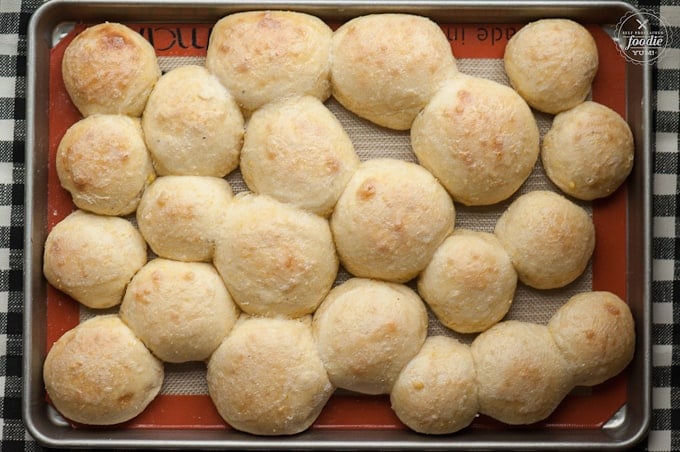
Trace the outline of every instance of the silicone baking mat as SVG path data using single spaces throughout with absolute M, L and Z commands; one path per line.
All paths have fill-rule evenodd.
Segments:
M 543 323 L 573 294 L 589 290 L 610 290 L 626 300 L 626 190 L 624 186 L 609 198 L 591 203 L 578 202 L 592 214 L 596 229 L 596 246 L 592 261 L 585 273 L 573 283 L 559 290 L 538 291 L 519 284 L 514 303 L 506 318 Z M 219 416 L 208 396 L 204 363 L 165 364 L 165 380 L 159 396 L 140 416 L 124 424 L 121 428 L 197 428 L 224 429 L 229 427 Z M 519 24 L 439 24 L 450 41 L 460 72 L 509 84 L 503 69 L 502 57 L 507 40 L 523 25 Z M 81 118 L 69 98 L 61 78 L 61 58 L 68 43 L 89 24 L 79 24 L 51 50 L 50 81 L 48 197 L 48 230 L 74 209 L 69 193 L 61 188 L 54 165 L 57 146 L 68 127 Z M 549 418 L 531 428 L 601 428 L 625 402 L 626 372 L 596 387 L 575 389 Z M 388 396 L 365 396 L 338 390 L 311 429 L 406 429 L 391 410 Z M 203 64 L 212 24 L 127 24 L 150 41 L 156 50 L 163 72 L 188 64 Z M 395 132 L 374 125 L 351 114 L 331 98 L 326 103 L 348 132 L 361 159 L 388 157 L 416 161 L 410 146 L 408 132 Z M 587 26 L 598 46 L 600 65 L 592 89 L 592 99 L 608 106 L 625 117 L 625 63 L 611 39 L 600 26 Z M 556 190 L 543 173 L 539 160 L 531 176 L 514 196 L 502 203 L 488 207 L 465 207 L 456 203 L 456 227 L 491 232 L 498 217 L 518 194 L 538 189 Z M 47 309 L 47 347 L 83 319 L 101 313 L 84 308 L 67 296 L 48 286 Z M 469 344 L 474 336 L 452 334 L 431 315 L 429 333 L 452 335 Z M 524 428 L 507 426 L 480 415 L 469 428 Z M 247 190 L 237 169 L 226 177 L 235 192 Z M 552 116 L 535 112 L 541 136 L 550 128 Z M 337 283 L 350 276 L 341 270 Z

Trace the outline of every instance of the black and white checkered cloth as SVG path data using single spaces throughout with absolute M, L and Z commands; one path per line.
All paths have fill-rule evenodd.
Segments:
M 671 27 L 671 39 L 664 58 L 658 62 L 653 73 L 653 132 L 652 140 L 654 144 L 653 187 L 653 230 L 652 335 L 653 383 L 651 429 L 647 446 L 648 450 L 680 450 L 680 380 L 678 376 L 680 367 L 680 224 L 677 220 L 680 216 L 679 152 L 680 146 L 679 128 L 680 116 L 680 2 L 674 0 L 645 1 L 638 2 L 638 7 L 651 10 L 662 17 Z
M 664 55 L 653 70 L 653 129 L 654 155 L 653 180 L 653 351 L 652 423 L 648 440 L 640 446 L 651 451 L 680 451 L 680 228 L 679 137 L 680 101 L 680 2 L 676 0 L 640 0 L 637 6 L 651 11 L 662 17 L 671 28 L 671 40 Z M 40 446 L 26 434 L 21 418 L 22 306 L 24 195 L 24 146 L 26 133 L 26 69 L 27 27 L 31 14 L 41 4 L 42 0 L 0 0 L 0 392 L 0 451 L 41 450 Z

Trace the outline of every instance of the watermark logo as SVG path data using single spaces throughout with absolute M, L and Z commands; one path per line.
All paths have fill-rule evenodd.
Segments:
M 662 56 L 670 39 L 670 28 L 661 17 L 651 12 L 645 10 L 638 12 L 629 12 L 621 18 L 616 27 L 615 36 L 618 41 L 618 51 L 629 61 L 636 64 L 653 64 Z

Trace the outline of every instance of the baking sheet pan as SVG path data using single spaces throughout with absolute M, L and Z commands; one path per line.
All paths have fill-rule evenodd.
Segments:
M 50 77 L 50 55 L 72 23 L 96 23 L 106 20 L 147 25 L 149 32 L 160 24 L 201 24 L 204 29 L 229 12 L 257 9 L 289 9 L 311 13 L 336 24 L 353 16 L 374 12 L 405 12 L 429 16 L 440 23 L 457 24 L 447 29 L 451 41 L 462 39 L 461 33 L 487 33 L 483 40 L 490 58 L 502 56 L 503 30 L 542 17 L 569 17 L 595 26 L 603 36 L 631 7 L 622 3 L 553 2 L 549 3 L 374 2 L 314 3 L 261 2 L 249 4 L 202 2 L 175 2 L 168 4 L 128 2 L 81 2 L 56 0 L 45 5 L 33 16 L 29 31 L 29 77 L 28 92 L 26 268 L 25 287 L 24 418 L 30 433 L 45 445 L 58 447 L 291 448 L 442 448 L 453 449 L 524 448 L 624 448 L 643 437 L 649 422 L 649 322 L 649 159 L 649 68 L 621 62 L 618 73 L 599 78 L 610 84 L 614 78 L 623 84 L 620 99 L 600 99 L 627 117 L 636 138 L 636 164 L 626 187 L 610 200 L 594 207 L 594 214 L 610 218 L 601 224 L 618 224 L 614 235 L 608 226 L 599 236 L 612 242 L 598 247 L 602 255 L 593 257 L 594 265 L 618 266 L 625 278 L 613 289 L 629 302 L 636 320 L 638 342 L 636 356 L 628 371 L 614 382 L 605 384 L 599 391 L 616 391 L 624 406 L 604 422 L 586 421 L 590 412 L 577 403 L 573 410 L 582 410 L 582 417 L 569 417 L 529 427 L 513 428 L 483 420 L 465 431 L 442 437 L 423 436 L 409 431 L 398 424 L 384 398 L 370 398 L 349 395 L 337 397 L 312 430 L 293 437 L 277 438 L 256 437 L 227 429 L 210 409 L 209 401 L 175 395 L 163 396 L 151 413 L 143 415 L 127 428 L 72 428 L 46 404 L 40 368 L 49 345 L 61 333 L 47 324 L 47 302 L 50 290 L 42 276 L 42 245 L 49 229 L 65 211 L 48 197 L 50 133 L 54 133 L 54 115 L 50 116 L 55 90 Z M 72 319 L 59 324 L 62 330 L 77 322 L 82 313 L 65 309 Z M 610 288 L 610 282 L 598 280 L 604 272 L 593 273 L 593 287 Z M 457 58 L 466 58 L 471 50 L 453 45 Z M 195 418 L 169 415 L 168 413 L 194 413 Z M 472 24 L 491 23 L 481 31 Z M 613 66 L 600 64 L 605 71 Z M 166 413 L 158 419 L 156 412 Z

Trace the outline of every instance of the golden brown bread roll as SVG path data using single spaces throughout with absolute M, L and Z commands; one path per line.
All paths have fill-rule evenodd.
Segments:
M 562 287 L 573 281 L 584 272 L 592 255 L 595 244 L 595 231 L 593 222 L 590 216 L 583 208 L 564 197 L 554 192 L 539 190 L 524 194 L 516 199 L 499 218 L 495 227 L 495 234 L 510 256 L 521 281 L 529 286 L 540 289 L 549 289 Z
M 190 361 L 202 361 L 208 359 L 234 325 L 238 316 L 238 311 L 218 273 L 211 264 L 204 263 L 175 261 L 159 258 L 150 261 L 137 272 L 129 284 L 120 308 L 120 317 L 158 358 L 166 362 L 178 363 Z
M 494 81 L 468 76 L 460 76 L 447 82 L 433 97 L 414 121 L 411 130 L 411 144 L 420 164 L 429 170 L 446 188 L 456 201 L 469 205 L 490 205 L 506 199 L 518 190 L 531 173 L 539 156 L 539 133 L 536 121 L 529 107 L 513 89 Z
M 471 350 L 477 373 L 478 394 L 481 413 L 508 424 L 528 424 L 540 421 L 549 416 L 573 387 L 573 377 L 568 366 L 546 326 L 511 320 L 499 323 L 477 336 L 472 343 Z
M 153 251 L 159 256 L 180 261 L 210 261 L 213 256 L 216 241 L 221 230 L 219 226 L 225 210 L 232 198 L 232 191 L 228 182 L 221 178 L 206 176 L 162 176 L 150 185 L 143 195 L 136 213 L 136 218 L 140 231 Z
M 332 30 L 319 18 L 303 13 L 287 11 L 251 11 L 231 14 L 219 20 L 212 30 L 206 57 L 206 66 L 233 95 L 247 116 L 265 104 L 282 98 L 299 95 L 310 95 L 325 101 L 330 95 L 330 50 Z
M 541 151 L 541 159 L 547 175 L 561 190 L 570 195 L 583 200 L 592 200 L 610 195 L 623 183 L 632 170 L 634 155 L 633 135 L 627 123 L 618 113 L 599 103 L 586 101 L 571 109 L 556 115 L 550 129 L 544 136 Z
M 52 228 L 45 242 L 43 261 L 43 272 L 49 283 L 59 290 L 69 295 L 85 306 L 96 309 L 113 307 L 121 303 L 127 284 L 133 276 L 147 261 L 147 246 L 138 230 L 128 221 L 118 217 L 102 216 L 78 210 L 70 214 Z
M 428 321 L 425 306 L 416 293 L 404 285 L 360 278 L 353 278 L 332 289 L 314 314 L 312 326 L 315 341 L 332 383 L 338 387 L 362 393 L 373 394 L 389 393 L 402 368 L 417 354 L 426 338 Z
M 243 193 L 236 196 L 224 212 L 213 261 L 235 301 L 244 312 L 254 315 L 299 317 L 313 312 L 331 288 L 338 271 L 338 262 L 329 225 L 326 219 L 288 204 L 281 203 L 265 195 Z
M 141 116 L 149 95 L 161 73 L 153 47 L 140 34 L 121 24 L 106 22 L 89 27 L 76 36 L 66 49 L 62 61 L 62 76 L 67 91 L 71 99 L 83 116 L 98 114 L 121 114 L 137 117 Z
M 418 281 L 418 292 L 444 326 L 461 333 L 471 333 L 483 331 L 502 319 L 511 307 L 517 283 L 517 274 L 507 253 L 496 237 L 488 233 L 460 229 L 456 229 L 435 252 L 430 262 L 420 275 Z
M 527 24 L 511 37 L 507 44 L 504 55 L 504 65 L 511 84 L 529 105 L 540 111 L 555 114 L 573 107 L 585 100 L 589 92 L 599 64 L 598 50 L 595 41 L 587 29 L 576 22 L 566 19 L 543 19 Z
M 146 142 L 154 160 L 154 165 L 159 175 L 190 175 L 224 177 L 238 166 L 244 131 L 244 120 L 241 112 L 232 95 L 202 66 L 191 65 L 176 68 L 164 74 L 159 80 L 149 97 L 142 120 L 142 124 Z
M 359 16 L 340 26 L 333 35 L 331 73 L 333 96 L 348 110 L 379 125 L 398 130 L 408 130 L 414 118 L 430 99 L 444 80 L 457 74 L 456 64 L 449 41 L 438 25 L 427 18 L 415 15 L 382 13 Z
M 126 215 L 134 212 L 146 187 L 156 178 L 150 155 L 144 141 L 140 120 L 122 115 L 92 115 L 77 122 L 68 129 L 58 145 L 56 160 L 57 173 L 62 187 L 71 193 L 74 204 L 79 208 L 103 215 Z
M 338 254 L 344 267 L 355 276 L 388 280 L 396 282 L 405 282 L 416 276 L 428 263 L 436 249 L 453 230 L 455 219 L 455 209 L 449 194 L 428 171 L 416 164 L 396 159 L 374 159 L 362 163 L 353 175 L 338 201 L 331 217 L 331 226 Z
M 265 194 L 283 202 L 287 202 L 324 216 L 329 215 L 343 190 L 359 163 L 351 140 L 336 117 L 319 99 L 310 96 L 292 98 L 269 104 L 257 110 L 249 120 L 242 151 L 240 167 L 244 180 L 253 192 Z
M 631 311 L 626 303 L 613 293 L 602 291 L 580 293 L 574 296 L 555 313 L 548 323 L 548 327 L 560 351 L 565 358 L 575 379 L 575 384 L 591 386 L 601 383 L 618 374 L 629 364 L 633 357 L 635 349 L 635 326 Z
M 139 415 L 158 394 L 164 378 L 163 366 L 125 324 L 115 315 L 94 316 L 65 333 L 50 349 L 44 363 L 43 374 L 46 389 L 51 402 L 62 415 L 75 422 L 93 425 L 113 425 L 129 420 Z
M 417 432 L 429 434 L 444 434 L 453 433 L 470 425 L 477 415 L 479 407 L 477 392 L 476 371 L 469 346 L 462 343 L 453 338 L 444 336 L 430 336 L 426 340 L 418 354 L 409 362 L 399 375 L 390 394 L 391 405 L 400 420 Z
M 259 318 L 242 315 L 232 331 L 217 349 L 208 362 L 207 375 L 209 393 L 220 415 L 235 429 L 258 435 L 291 435 L 307 429 L 316 419 L 334 390 L 318 354 L 311 335 L 308 317 L 297 320 L 277 318 Z

